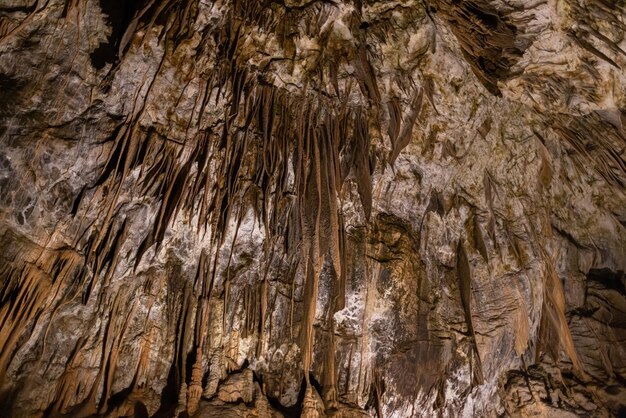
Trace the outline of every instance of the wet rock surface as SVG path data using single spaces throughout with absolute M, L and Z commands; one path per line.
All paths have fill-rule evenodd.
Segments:
M 0 410 L 12 417 L 185 417 L 238 417 L 623 416 L 626 412 L 626 77 L 626 5 L 619 1 L 552 0 L 544 1 L 303 1 L 183 0 L 177 1 L 5 0 L 0 5 Z

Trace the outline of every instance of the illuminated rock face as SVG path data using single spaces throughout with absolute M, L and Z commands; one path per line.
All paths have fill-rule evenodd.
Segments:
M 121 0 L 3 0 L 0 7 L 0 412 L 17 417 L 157 416 L 248 417 L 614 416 L 626 413 L 626 41 L 626 4 L 617 0 L 478 1 Z

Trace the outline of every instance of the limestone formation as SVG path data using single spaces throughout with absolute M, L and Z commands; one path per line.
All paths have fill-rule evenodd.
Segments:
M 501 417 L 610 417 L 626 415 L 626 2 L 615 0 L 0 0 L 0 415 L 11 417 Z

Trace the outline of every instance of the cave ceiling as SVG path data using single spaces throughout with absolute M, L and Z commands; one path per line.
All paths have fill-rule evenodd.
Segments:
M 0 0 L 0 415 L 10 417 L 386 417 L 623 417 L 626 407 L 626 2 L 615 0 Z

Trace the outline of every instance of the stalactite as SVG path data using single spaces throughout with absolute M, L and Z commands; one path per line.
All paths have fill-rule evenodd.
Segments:
M 76 287 L 76 283 L 82 283 L 85 277 L 83 258 L 76 252 L 64 249 L 52 250 L 37 247 L 34 252 L 26 256 L 31 259 L 26 262 L 3 266 L 0 271 L 5 279 L 0 290 L 0 342 L 0 384 L 6 375 L 6 369 L 19 339 L 26 328 L 33 321 L 37 322 L 45 308 L 59 302 L 54 300 L 50 296 L 67 294 L 72 287 Z
M 482 384 L 484 380 L 481 358 L 478 349 L 472 316 L 471 303 L 471 285 L 472 279 L 471 274 L 471 270 L 466 250 L 462 239 L 460 239 L 457 246 L 457 263 L 456 268 L 459 281 L 459 288 L 461 296 L 461 300 L 464 312 L 469 335 L 471 339 L 472 346 L 476 355 L 477 362 L 472 379 L 475 384 Z
M 485 201 L 489 209 L 489 216 L 487 224 L 487 232 L 492 241 L 494 248 L 499 252 L 499 246 L 496 234 L 496 213 L 494 207 L 494 193 L 497 197 L 497 184 L 491 174 L 486 169 L 483 176 L 483 182 Z
M 587 377 L 579 358 L 573 341 L 571 332 L 565 314 L 565 301 L 561 282 L 552 264 L 552 261 L 548 255 L 544 253 L 544 259 L 546 271 L 544 281 L 544 289 L 539 336 L 536 348 L 537 356 L 546 351 L 552 356 L 553 361 L 558 360 L 561 347 L 572 362 L 575 372 L 583 379 Z
M 355 125 L 353 145 L 353 161 L 359 194 L 366 218 L 369 219 L 371 214 L 372 206 L 371 170 L 368 149 L 369 151 L 370 138 L 366 124 L 361 113 L 357 112 L 355 116 Z
M 198 304 L 196 316 L 195 337 L 196 344 L 195 357 L 195 361 L 192 367 L 191 377 L 188 388 L 187 407 L 188 414 L 193 415 L 197 410 L 198 406 L 203 390 L 202 385 L 203 369 L 202 362 L 205 350 L 205 342 L 208 325 L 210 310 L 210 300 L 213 286 L 213 282 L 209 266 L 210 261 L 206 252 L 202 251 L 199 259 L 195 282 L 196 282 L 196 292 L 198 296 Z
M 479 251 L 484 261 L 488 263 L 489 261 L 489 257 L 487 248 L 486 244 L 484 240 L 484 235 L 477 215 L 475 213 L 472 218 L 473 222 L 472 229 L 472 236 L 475 248 Z
M 393 148 L 400 132 L 400 127 L 402 123 L 402 112 L 400 106 L 399 99 L 396 97 L 391 100 L 387 104 L 389 116 L 390 120 L 389 121 L 388 133 L 390 140 L 392 148 Z
M 398 138 L 394 145 L 390 158 L 390 163 L 392 166 L 402 150 L 408 145 L 412 137 L 413 127 L 422 108 L 424 89 L 418 89 L 415 93 L 412 101 L 410 111 L 403 125 Z
M 485 310 L 495 310 L 492 330 L 472 302 L 495 295 L 490 280 L 536 274 L 536 252 L 573 243 L 581 264 L 618 262 L 621 241 L 552 234 L 552 225 L 579 223 L 560 203 L 563 177 L 589 174 L 567 192 L 593 191 L 588 207 L 596 207 L 606 190 L 621 191 L 626 182 L 620 77 L 604 73 L 622 67 L 625 53 L 618 42 L 621 8 L 606 2 L 568 4 L 560 21 L 563 38 L 544 37 L 578 51 L 572 68 L 583 69 L 587 81 L 579 85 L 555 68 L 538 77 L 544 15 L 531 10 L 542 6 L 499 5 L 489 0 L 385 3 L 317 1 L 139 1 L 129 4 L 121 22 L 109 23 L 105 4 L 68 0 L 57 5 L 44 2 L 0 10 L 0 49 L 33 51 L 58 36 L 71 53 L 46 48 L 46 73 L 31 84 L 4 75 L 5 68 L 23 68 L 3 61 L 0 88 L 0 117 L 11 116 L 0 129 L 12 157 L 0 160 L 2 170 L 20 162 L 24 175 L 0 174 L 0 186 L 11 185 L 7 208 L 22 195 L 36 199 L 34 215 L 1 214 L 2 226 L 42 240 L 25 243 L 10 235 L 1 239 L 19 243 L 0 268 L 0 390 L 0 408 L 22 389 L 18 375 L 34 370 L 29 386 L 65 367 L 41 410 L 48 416 L 131 415 L 137 399 L 152 399 L 150 415 L 191 414 L 225 401 L 244 411 L 254 401 L 263 414 L 288 398 L 304 416 L 359 413 L 400 415 L 452 411 L 462 399 L 480 400 L 495 381 L 504 366 L 488 357 L 495 337 L 513 356 L 502 361 L 509 368 L 548 352 L 556 363 L 563 349 L 583 381 L 585 357 L 577 355 L 576 327 L 568 325 L 566 296 L 554 260 L 543 253 L 542 303 L 521 279 L 500 303 L 485 303 Z M 93 326 L 93 335 L 72 340 L 73 349 L 48 346 L 48 335 L 68 327 L 65 317 Z M 618 198 L 594 221 L 618 230 L 624 224 Z M 159 370 L 162 362 L 170 367 L 160 402 L 150 369 Z M 82 173 L 51 148 L 58 143 L 63 152 L 90 166 Z M 460 333 L 445 321 L 454 322 L 460 304 L 468 334 Z M 471 373 L 468 390 L 457 373 L 469 357 Z M 580 307 L 568 314 L 581 323 L 595 315 Z M 119 393 L 117 377 L 125 366 L 133 376 Z M 6 111 L 14 93 L 21 95 L 16 117 Z M 565 27 L 588 14 L 601 21 Z M 542 221 L 543 235 L 538 237 L 526 223 Z M 503 322 L 514 327 L 514 340 L 501 332 Z M 454 270 L 459 295 L 447 287 Z M 29 149 L 30 130 L 43 138 Z M 529 130 L 540 139 L 527 148 Z M 405 389 L 405 373 L 418 383 Z M 557 103 L 552 114 L 541 100 Z M 544 95 L 532 90 L 545 80 Z M 455 140 L 468 134 L 471 146 Z M 602 103 L 604 89 L 615 93 Z M 44 86 L 62 84 L 49 94 Z M 249 383 L 243 390 L 235 375 Z M 402 228 L 378 228 L 378 222 Z M 48 200 L 66 182 L 71 184 Z

